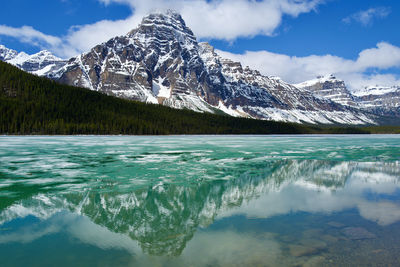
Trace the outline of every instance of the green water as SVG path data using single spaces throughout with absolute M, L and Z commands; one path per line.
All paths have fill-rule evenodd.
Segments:
M 400 162 L 400 137 L 385 135 L 369 136 L 231 136 L 109 137 L 87 136 L 55 137 L 0 137 L 0 266 L 365 266 L 377 266 L 400 265 Z

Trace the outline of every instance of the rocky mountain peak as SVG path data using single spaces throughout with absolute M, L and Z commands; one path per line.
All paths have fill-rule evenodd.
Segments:
M 61 59 L 57 57 L 51 52 L 47 50 L 43 50 L 31 56 L 33 57 L 48 58 L 61 60 Z
M 187 27 L 185 22 L 179 13 L 170 9 L 165 12 L 160 12 L 152 13 L 144 17 L 142 21 L 137 28 L 128 33 L 128 36 L 134 39 L 139 39 L 142 43 L 144 42 L 148 44 L 155 40 L 162 41 L 169 41 L 169 42 L 178 40 L 182 44 L 197 44 L 196 38 L 191 30 Z
M 156 11 L 149 14 L 142 19 L 142 23 L 141 24 L 159 23 L 164 24 L 167 22 L 171 25 L 178 27 L 186 27 L 186 24 L 181 15 L 177 11 L 170 9 L 169 9 L 165 11 Z
M 326 98 L 335 102 L 342 105 L 354 107 L 357 107 L 357 105 L 352 94 L 350 92 L 346 86 L 344 81 L 336 78 L 334 74 L 325 75 L 317 76 L 316 79 L 311 80 L 295 85 L 297 88 L 308 90 L 312 92 L 317 96 Z
M 6 48 L 4 45 L 0 45 L 0 60 L 2 61 L 6 61 L 10 60 L 14 58 L 18 55 L 18 52 L 14 50 Z
M 199 45 L 201 49 L 201 53 L 203 54 L 207 53 L 214 54 L 215 52 L 215 51 L 214 47 L 207 42 L 200 42 Z

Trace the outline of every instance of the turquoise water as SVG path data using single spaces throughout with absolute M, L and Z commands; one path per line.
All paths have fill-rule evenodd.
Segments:
M 376 135 L 371 136 L 235 136 L 101 137 L 97 136 L 41 137 L 0 137 L 0 254 L 1 266 L 344 266 L 383 266 L 400 265 L 400 140 L 398 136 Z

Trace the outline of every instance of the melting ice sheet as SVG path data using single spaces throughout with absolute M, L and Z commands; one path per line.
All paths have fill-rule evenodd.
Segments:
M 384 136 L 272 136 L 104 137 L 0 137 L 0 256 L 3 266 L 48 265 L 69 266 L 73 265 L 126 266 L 279 266 L 397 265 L 399 261 L 400 249 L 397 244 L 400 237 L 400 137 Z

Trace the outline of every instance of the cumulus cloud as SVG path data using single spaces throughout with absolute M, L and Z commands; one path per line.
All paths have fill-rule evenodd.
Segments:
M 151 1 L 145 0 L 97 0 L 106 5 L 113 3 L 126 4 L 132 9 L 132 15 L 125 19 L 115 21 L 105 20 L 97 22 L 93 24 L 72 27 L 69 33 L 65 38 L 70 47 L 72 47 L 79 51 L 84 51 L 88 50 L 92 47 L 113 37 L 124 34 L 136 27 L 144 16 L 155 11 L 164 11 L 168 9 L 173 9 L 179 12 L 198 38 L 215 39 L 221 39 L 231 41 L 239 37 L 250 37 L 258 34 L 271 36 L 279 26 L 284 15 L 288 15 L 296 17 L 302 13 L 306 13 L 315 10 L 317 6 L 323 2 L 323 0 L 265 0 L 261 1 L 235 0 L 214 0 L 210 1 L 200 0 L 155 0 Z M 70 54 L 67 50 L 65 54 Z M 58 52 L 61 53 L 65 48 Z
M 391 12 L 391 9 L 387 7 L 378 7 L 376 8 L 371 8 L 367 10 L 360 11 L 349 16 L 344 18 L 342 21 L 345 23 L 349 24 L 353 22 L 357 22 L 360 23 L 365 26 L 371 25 L 373 23 L 374 19 L 384 18 L 388 16 Z
M 84 25 L 71 27 L 68 34 L 62 38 L 65 42 L 64 45 L 53 48 L 53 51 L 58 54 L 65 57 L 70 57 L 80 53 L 85 52 L 89 50 L 93 47 L 106 41 L 116 36 L 119 36 L 125 34 L 134 28 L 138 25 L 141 19 L 135 16 L 132 16 L 126 19 L 113 21 L 109 20 L 105 20 L 99 21 L 93 24 Z
M 36 46 L 40 47 L 53 46 L 57 46 L 61 44 L 61 39 L 57 37 L 45 34 L 29 26 L 23 26 L 19 28 L 11 27 L 4 25 L 0 25 L 0 35 L 10 36 L 18 39 L 22 42 L 26 43 L 30 43 Z
M 33 44 L 48 49 L 65 58 L 87 51 L 97 44 L 104 42 L 113 37 L 125 34 L 137 26 L 145 15 L 154 11 L 162 11 L 168 9 L 174 9 L 181 13 L 186 22 L 192 29 L 198 38 L 215 39 L 221 39 L 231 41 L 239 37 L 251 37 L 259 34 L 271 36 L 279 26 L 284 15 L 295 16 L 315 10 L 324 0 L 215 0 L 208 1 L 201 0 L 97 0 L 106 5 L 115 3 L 127 5 L 133 12 L 130 16 L 121 20 L 103 20 L 92 24 L 73 26 L 65 36 L 59 37 L 49 36 L 30 27 L 14 28 L 3 26 L 4 30 L 0 34 L 11 36 L 19 39 L 23 42 L 28 42 L 35 40 Z M 28 30 L 34 35 L 35 39 L 29 38 Z M 15 34 L 24 32 L 25 34 Z
M 315 76 L 333 74 L 346 81 L 352 91 L 366 86 L 377 85 L 377 84 L 387 86 L 396 84 L 400 84 L 400 79 L 392 74 L 381 74 L 377 71 L 400 67 L 400 47 L 395 46 L 385 42 L 379 42 L 376 47 L 364 50 L 360 52 L 356 60 L 351 60 L 336 56 L 330 55 L 313 55 L 305 57 L 288 56 L 283 54 L 278 54 L 265 51 L 247 51 L 242 54 L 235 54 L 224 51 L 216 51 L 223 57 L 229 58 L 261 71 L 264 75 L 276 75 L 291 83 L 298 83 L 317 77 Z

